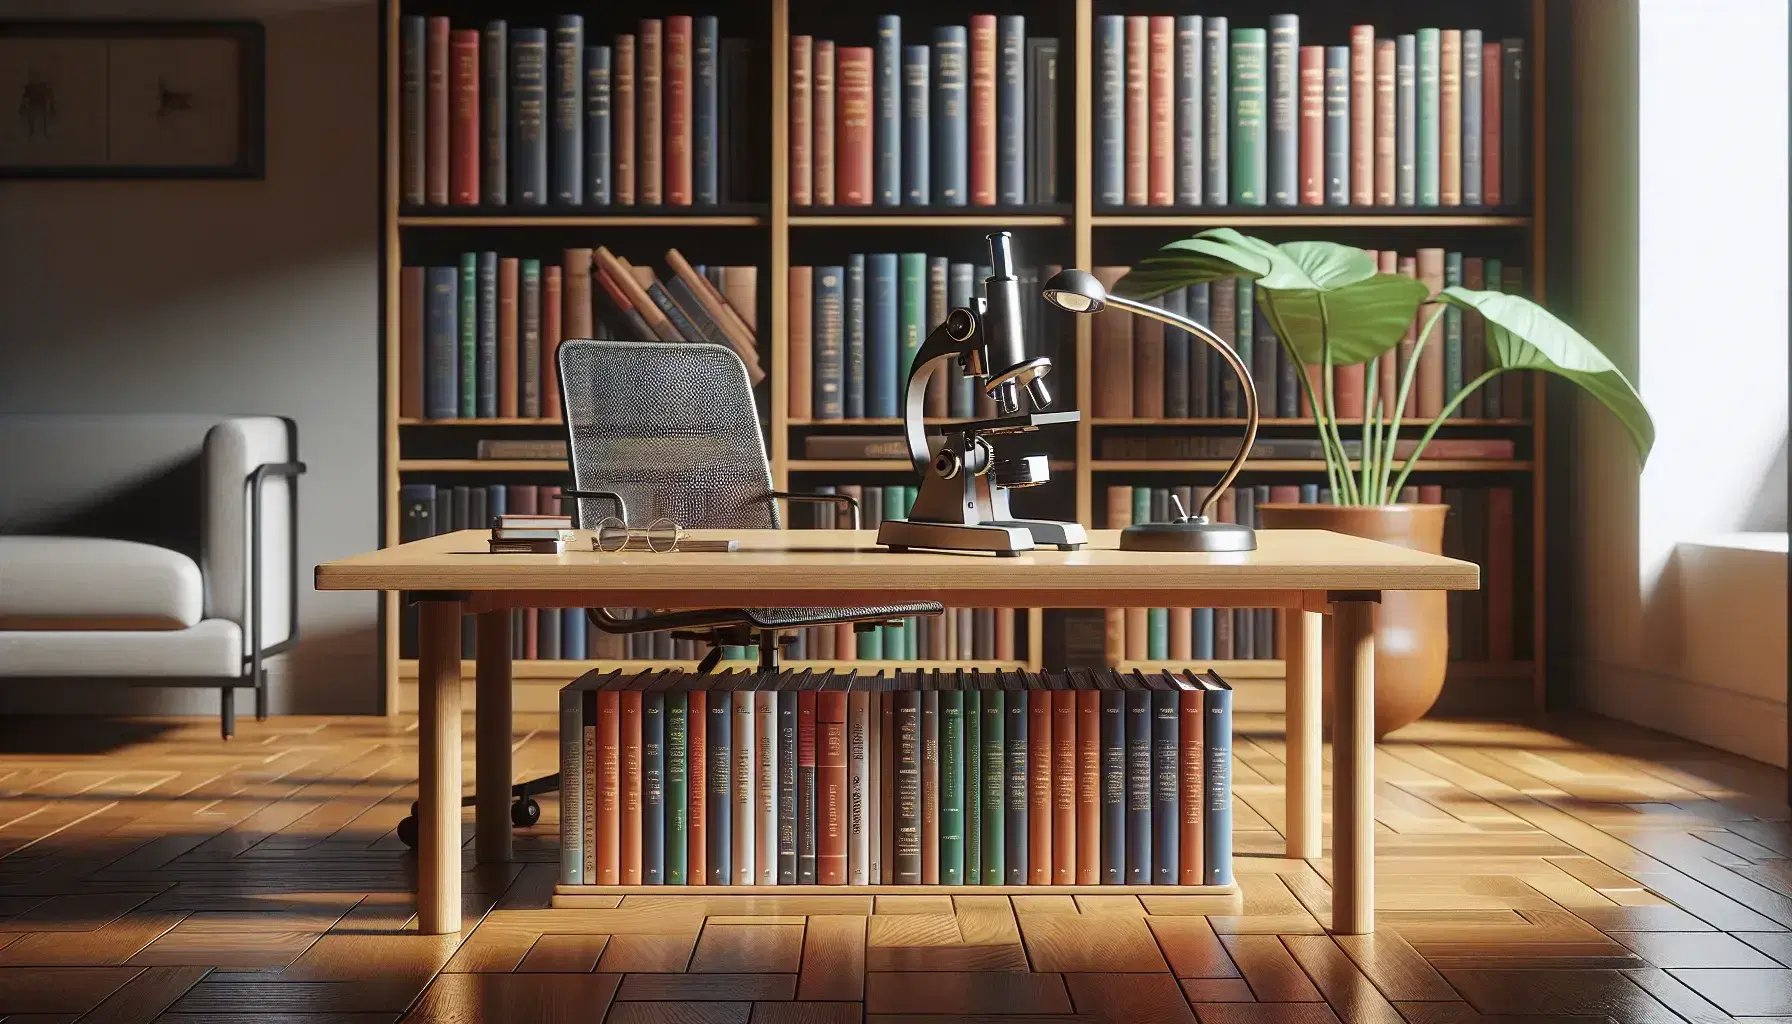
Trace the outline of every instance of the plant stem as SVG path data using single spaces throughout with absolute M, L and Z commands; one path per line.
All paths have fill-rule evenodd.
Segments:
M 1368 376 L 1365 392 L 1365 412 L 1362 430 L 1362 442 L 1361 478 L 1359 493 L 1364 504 L 1371 505 L 1384 503 L 1380 493 L 1371 493 L 1371 481 L 1377 478 L 1376 467 L 1379 451 L 1378 441 L 1380 430 L 1381 416 L 1378 398 L 1379 363 L 1381 356 L 1376 356 L 1365 365 L 1365 372 Z
M 1346 452 L 1336 421 L 1328 310 L 1324 294 L 1320 293 L 1318 299 L 1322 334 L 1321 357 L 1322 384 L 1325 425 L 1330 429 L 1333 442 L 1339 456 L 1340 476 L 1344 491 L 1341 501 L 1334 491 L 1334 504 L 1356 505 L 1360 503 Z
M 1440 412 L 1431 422 L 1394 482 L 1394 489 L 1398 490 L 1416 466 L 1426 446 L 1450 415 L 1473 391 L 1506 370 L 1502 367 L 1487 370 L 1465 386 Z
M 1398 395 L 1390 421 L 1391 425 L 1384 446 L 1381 471 L 1384 494 L 1398 495 L 1399 490 L 1397 486 L 1390 489 L 1386 485 L 1395 457 L 1399 432 L 1409 397 L 1416 378 L 1416 373 L 1422 351 L 1445 312 L 1445 307 L 1440 305 L 1423 327 L 1417 339 L 1404 371 Z
M 1297 379 L 1308 401 L 1309 407 L 1314 410 L 1316 428 L 1322 446 L 1328 479 L 1328 487 L 1335 496 L 1339 493 L 1338 475 L 1341 470 L 1348 472 L 1348 462 L 1343 457 L 1343 451 L 1333 452 L 1330 434 L 1325 430 L 1321 415 L 1321 401 L 1315 393 L 1300 356 L 1293 346 L 1279 316 L 1268 304 L 1264 302 L 1263 311 L 1269 317 L 1287 356 L 1300 370 Z

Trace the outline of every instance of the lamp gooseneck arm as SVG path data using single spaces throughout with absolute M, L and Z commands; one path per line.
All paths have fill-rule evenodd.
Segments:
M 1260 418 L 1257 390 L 1249 370 L 1235 350 L 1214 332 L 1193 320 L 1157 307 L 1110 294 L 1104 298 L 1107 306 L 1152 319 L 1194 335 L 1220 354 L 1237 376 L 1245 398 L 1246 432 L 1240 450 L 1215 486 L 1198 505 L 1195 511 L 1195 519 L 1206 521 L 1209 509 L 1230 486 L 1242 469 L 1254 445 Z

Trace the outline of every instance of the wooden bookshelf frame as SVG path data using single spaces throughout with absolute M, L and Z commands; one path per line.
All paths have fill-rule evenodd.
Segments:
M 763 319 L 770 353 L 769 457 L 775 486 L 788 489 L 791 472 L 906 472 L 901 460 L 808 460 L 792 457 L 792 430 L 820 426 L 893 427 L 895 420 L 801 421 L 789 416 L 789 368 L 787 288 L 793 232 L 850 228 L 949 230 L 1021 228 L 1068 231 L 1074 263 L 1087 269 L 1095 263 L 1095 232 L 1224 226 L 1330 229 L 1413 229 L 1522 231 L 1528 234 L 1530 289 L 1539 302 L 1544 298 L 1546 247 L 1546 0 L 1531 0 L 1527 57 L 1531 103 L 1529 212 L 1515 214 L 1446 207 L 1424 209 L 1350 208 L 1326 212 L 1216 209 L 1120 210 L 1093 204 L 1093 104 L 1073 101 L 1072 194 L 1059 207 L 978 208 L 913 212 L 792 207 L 789 197 L 788 153 L 790 0 L 764 0 L 770 5 L 770 193 L 763 204 L 736 204 L 723 212 L 679 212 L 661 207 L 572 215 L 465 214 L 401 209 L 399 184 L 400 0 L 383 0 L 384 98 L 383 115 L 380 469 L 382 546 L 398 543 L 400 477 L 409 472 L 565 472 L 564 461 L 403 458 L 401 429 L 476 426 L 552 426 L 549 419 L 428 420 L 398 417 L 399 282 L 403 232 L 445 228 L 527 230 L 543 228 L 689 227 L 768 232 L 768 303 Z M 1541 373 L 1532 382 L 1529 418 L 1453 420 L 1447 428 L 1505 427 L 1529 441 L 1530 458 L 1507 460 L 1432 460 L 1419 464 L 1424 472 L 1523 474 L 1531 500 L 1531 659 L 1510 664 L 1452 663 L 1453 677 L 1528 679 L 1533 710 L 1546 706 L 1546 387 Z M 1230 418 L 1110 420 L 1085 416 L 1075 428 L 1074 459 L 1053 461 L 1053 469 L 1066 473 L 1050 486 L 1072 486 L 1077 520 L 1095 526 L 1095 473 L 1219 472 L 1225 460 L 1161 460 L 1134 462 L 1095 459 L 1096 430 L 1122 426 L 1228 427 L 1241 424 Z M 416 662 L 398 658 L 396 594 L 381 596 L 382 700 L 387 715 L 415 705 Z M 1053 0 L 1072 5 L 1075 31 L 1070 47 L 1071 97 L 1091 97 L 1094 89 L 1094 0 Z M 595 667 L 639 667 L 645 662 L 517 661 L 517 685 L 541 686 Z M 1091 324 L 1080 316 L 1075 325 L 1076 410 L 1092 409 Z M 1044 663 L 1043 612 L 1028 608 L 1025 657 L 1008 665 L 1037 669 Z M 1280 677 L 1280 660 L 1214 663 L 1243 678 Z M 1260 460 L 1251 469 L 1307 472 L 1324 467 L 1315 460 Z M 1304 419 L 1267 419 L 1265 425 L 1293 427 L 1312 422 Z M 929 663 L 928 667 L 987 667 L 991 662 Z M 859 668 L 891 668 L 890 662 L 855 662 Z

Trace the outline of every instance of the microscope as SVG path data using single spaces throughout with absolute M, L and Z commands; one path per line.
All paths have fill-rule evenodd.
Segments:
M 1048 412 L 1053 399 L 1044 379 L 1052 368 L 1049 358 L 1027 356 L 1022 335 L 1022 306 L 1009 232 L 988 235 L 992 274 L 984 283 L 984 296 L 974 300 L 974 308 L 955 307 L 919 347 L 906 383 L 903 424 L 910 460 L 923 480 L 908 519 L 882 521 L 877 541 L 895 551 L 919 549 L 989 552 L 1007 557 L 1047 544 L 1072 551 L 1086 544 L 1086 533 L 1079 523 L 1013 518 L 1009 503 L 1009 490 L 1045 484 L 1051 476 L 1046 455 L 999 458 L 990 439 L 1081 419 L 1079 412 Z M 966 375 L 979 382 L 996 406 L 997 417 L 950 425 L 937 449 L 929 445 L 924 417 L 927 382 L 953 358 Z

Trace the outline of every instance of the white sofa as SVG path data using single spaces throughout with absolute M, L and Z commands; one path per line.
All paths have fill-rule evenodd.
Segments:
M 0 636 L 0 677 L 46 680 L 110 680 L 134 685 L 218 687 L 224 737 L 234 732 L 234 688 L 255 689 L 257 718 L 266 714 L 266 658 L 287 649 L 296 637 L 296 545 L 298 453 L 295 425 L 287 418 L 171 415 L 0 415 Z

